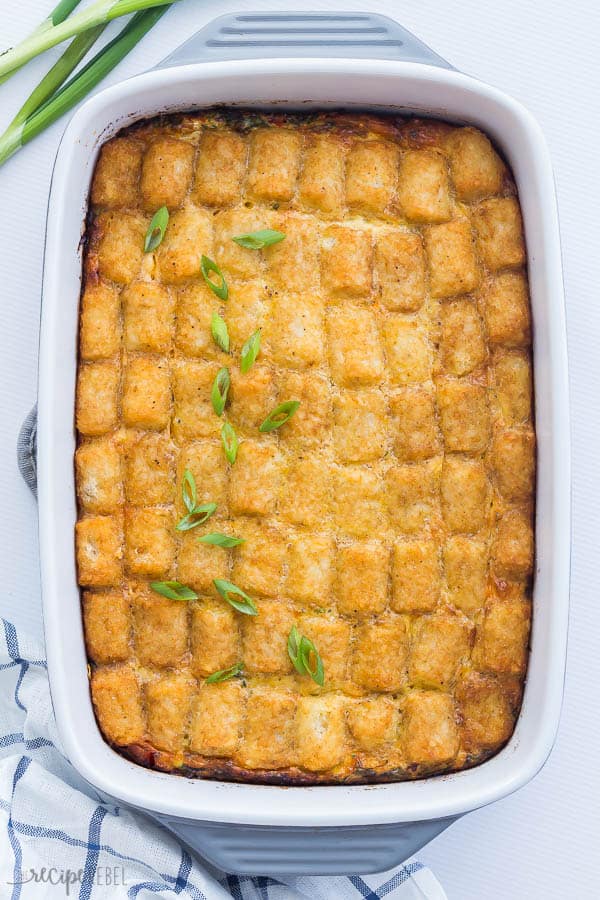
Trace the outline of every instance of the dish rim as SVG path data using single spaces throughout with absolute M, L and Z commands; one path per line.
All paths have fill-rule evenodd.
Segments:
M 560 712 L 566 647 L 570 533 L 570 471 L 565 321 L 559 236 L 552 170 L 545 142 L 537 123 L 522 106 L 493 88 L 460 73 L 415 63 L 365 60 L 278 59 L 201 63 L 147 72 L 98 93 L 83 104 L 68 124 L 57 154 L 48 207 L 40 343 L 38 424 L 40 561 L 49 675 L 57 724 L 66 754 L 82 776 L 103 792 L 138 807 L 187 819 L 266 825 L 353 825 L 416 821 L 460 814 L 511 793 L 532 778 L 545 762 L 554 741 Z M 286 108 L 318 106 L 390 109 L 470 122 L 488 132 L 507 154 L 517 182 L 527 237 L 533 315 L 538 473 L 536 529 L 537 553 L 531 652 L 522 709 L 511 739 L 498 754 L 474 768 L 415 781 L 384 784 L 287 787 L 199 780 L 145 769 L 119 756 L 103 739 L 94 719 L 89 696 L 72 535 L 76 514 L 73 470 L 65 471 L 65 459 L 71 460 L 75 444 L 73 422 L 79 288 L 81 271 L 80 239 L 87 203 L 87 189 L 98 147 L 107 137 L 133 121 L 165 111 L 215 105 L 217 100 L 241 105 L 287 103 Z M 77 226 L 77 251 L 64 260 L 64 240 L 74 238 Z M 393 109 L 389 96 L 401 85 L 405 103 Z M 74 304 L 63 303 L 65 277 L 73 286 Z M 189 102 L 200 85 L 213 97 Z M 67 629 L 60 614 L 66 603 L 72 612 Z M 294 790 L 293 806 L 283 790 Z M 505 145 L 501 135 L 510 133 L 510 144 Z

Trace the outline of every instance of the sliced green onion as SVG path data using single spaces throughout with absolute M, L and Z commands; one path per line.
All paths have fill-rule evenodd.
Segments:
M 247 373 L 254 363 L 259 353 L 261 340 L 261 330 L 257 329 L 244 344 L 241 351 L 241 356 L 240 367 L 243 374 Z
M 222 300 L 227 300 L 228 296 L 228 288 L 224 276 L 219 267 L 216 263 L 206 256 L 202 254 L 201 261 L 201 271 L 206 283 L 215 294 Z M 211 274 L 216 274 L 220 280 L 220 285 L 210 279 Z
M 300 643 L 300 658 L 305 671 L 319 686 L 323 686 L 324 682 L 324 668 L 322 660 L 313 642 L 303 636 Z M 311 666 L 311 659 L 315 662 Z
M 217 671 L 208 676 L 205 680 L 206 684 L 219 683 L 228 680 L 240 674 L 243 668 L 243 663 L 240 662 L 227 669 Z
M 60 4 L 51 16 L 58 24 L 41 27 L 15 47 L 8 50 L 0 56 L 0 78 L 14 71 L 39 54 L 76 35 L 98 25 L 130 13 L 171 4 L 172 0 L 97 0 L 88 7 L 72 16 L 68 15 L 69 4 Z M 68 10 L 67 17 L 61 20 L 64 9 Z M 77 4 L 73 3 L 71 9 Z M 60 15 L 56 14 L 60 9 Z
M 279 428 L 289 420 L 295 414 L 301 402 L 293 400 L 279 404 L 267 417 L 259 427 L 259 432 L 266 433 Z
M 188 531 L 204 523 L 213 515 L 217 508 L 217 504 L 212 502 L 197 505 L 197 489 L 194 476 L 189 469 L 185 469 L 182 481 L 182 496 L 183 502 L 189 513 L 176 524 L 176 530 L 181 531 Z
M 299 658 L 299 648 L 301 637 L 300 633 L 297 627 L 293 625 L 288 636 L 287 649 L 288 654 L 294 666 L 296 666 L 296 662 Z
M 197 538 L 198 542 L 205 544 L 217 546 L 223 548 L 231 548 L 239 545 L 245 543 L 245 539 L 226 535 L 222 533 L 210 533 Z
M 245 614 L 254 616 L 259 613 L 252 598 L 236 585 L 223 579 L 214 579 L 213 582 L 220 596 L 238 611 Z
M 169 213 L 166 206 L 161 206 L 154 215 L 149 226 L 145 237 L 144 248 L 145 254 L 154 250 L 161 244 L 164 237 L 169 220 Z
M 309 675 L 318 685 L 323 686 L 324 682 L 324 668 L 322 660 L 313 642 L 304 636 L 302 636 L 296 626 L 292 626 L 288 638 L 287 648 L 289 657 L 298 673 L 302 675 Z
M 230 340 L 226 322 L 224 320 L 218 313 L 214 312 L 213 311 L 211 319 L 211 332 L 214 342 L 225 352 L 229 352 L 230 344 Z
M 195 479 L 192 473 L 189 469 L 185 469 L 182 481 L 182 498 L 185 506 L 189 513 L 193 512 L 197 503 L 197 491 Z
M 198 599 L 198 595 L 193 590 L 177 581 L 167 581 L 163 582 L 151 582 L 150 587 L 157 593 L 169 599 L 186 601 Z
M 213 515 L 217 508 L 217 503 L 205 503 L 197 506 L 187 515 L 178 522 L 176 526 L 176 530 L 181 531 L 187 531 L 197 527 L 203 524 Z
M 244 248 L 259 250 L 277 243 L 285 239 L 286 235 L 284 233 L 270 229 L 264 229 L 232 237 L 233 241 Z
M 222 367 L 218 372 L 214 380 L 211 392 L 211 400 L 214 411 L 219 417 L 223 414 L 230 386 L 230 375 L 228 367 Z
M 129 52 L 165 13 L 168 8 L 169 3 L 160 8 L 137 13 L 113 40 L 104 47 L 80 70 L 54 93 L 24 121 L 8 127 L 0 137 L 0 165 L 31 140 L 60 118 L 88 94 Z M 42 47 L 9 68 L 11 73 L 46 47 Z M 141 0 L 127 0 L 130 7 L 118 15 L 133 11 L 131 4 L 136 4 L 133 8 L 139 8 Z M 0 73 L 9 71 L 2 65 L 13 51 L 0 56 Z M 156 0 L 144 0 L 143 6 L 156 6 Z M 97 21 L 93 20 L 85 24 L 85 28 L 94 27 Z M 77 29 L 66 34 L 62 40 L 77 33 Z M 44 35 L 56 30 L 48 28 L 44 31 Z M 72 44 L 64 55 L 71 53 Z M 74 21 L 75 17 L 62 24 Z M 89 11 L 85 10 L 78 17 Z
M 233 427 L 230 423 L 226 422 L 222 425 L 221 434 L 221 438 L 226 458 L 231 464 L 235 463 L 237 456 L 239 444 L 237 436 Z

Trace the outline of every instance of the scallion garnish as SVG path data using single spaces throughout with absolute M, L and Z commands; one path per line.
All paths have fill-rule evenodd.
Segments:
M 218 372 L 214 380 L 211 392 L 211 400 L 214 411 L 219 417 L 223 414 L 230 386 L 230 375 L 228 367 L 222 367 Z
M 280 404 L 271 412 L 259 427 L 259 432 L 266 433 L 279 428 L 287 422 L 295 413 L 300 405 L 300 401 L 292 400 Z
M 302 636 L 296 626 L 292 626 L 288 637 L 287 648 L 289 657 L 298 673 L 302 675 L 309 675 L 319 686 L 323 686 L 324 682 L 324 669 L 322 660 L 313 642 L 304 636 Z
M 195 479 L 192 472 L 188 469 L 185 469 L 182 481 L 182 498 L 185 506 L 189 513 L 193 512 L 197 503 L 197 491 Z
M 223 579 L 214 579 L 213 582 L 220 596 L 238 611 L 245 614 L 254 616 L 259 613 L 252 598 L 236 585 Z
M 197 538 L 198 542 L 205 544 L 217 546 L 223 548 L 232 548 L 246 542 L 245 539 L 227 535 L 220 533 L 210 533 Z
M 286 235 L 284 233 L 270 229 L 264 229 L 232 237 L 232 240 L 239 245 L 248 249 L 259 250 L 277 243 L 285 239 Z
M 234 464 L 236 460 L 239 445 L 237 436 L 233 427 L 230 423 L 226 422 L 222 425 L 221 434 L 221 439 L 225 455 L 228 461 L 232 464 Z
M 217 671 L 208 676 L 205 680 L 206 684 L 219 683 L 228 680 L 240 674 L 243 668 L 243 663 L 240 662 L 227 669 Z
M 206 283 L 213 292 L 222 300 L 227 300 L 228 296 L 228 288 L 224 276 L 219 267 L 216 263 L 206 256 L 202 254 L 201 261 L 201 271 Z M 216 274 L 220 280 L 220 283 L 215 283 L 210 277 L 211 274 Z
M 161 206 L 154 215 L 149 226 L 145 237 L 144 248 L 145 253 L 151 252 L 157 248 L 161 243 L 164 237 L 169 220 L 169 213 L 166 206 Z
M 241 352 L 240 367 L 243 374 L 247 373 L 254 363 L 258 355 L 260 349 L 261 335 L 261 331 L 259 328 L 250 336 L 243 346 Z
M 181 519 L 176 525 L 176 530 L 181 531 L 187 531 L 195 528 L 203 524 L 213 515 L 217 508 L 217 504 L 212 502 L 198 505 L 188 514 Z
M 211 332 L 213 339 L 219 348 L 225 352 L 229 352 L 230 344 L 230 340 L 226 322 L 224 320 L 218 313 L 214 312 L 213 311 L 211 319 Z
M 206 503 L 198 505 L 197 500 L 197 491 L 195 479 L 191 471 L 186 469 L 183 476 L 182 483 L 182 498 L 188 514 L 177 523 L 176 530 L 181 531 L 185 531 L 190 530 L 204 523 L 213 515 L 217 508 L 217 503 Z
M 151 582 L 150 587 L 157 593 L 169 599 L 186 601 L 198 599 L 198 595 L 193 590 L 177 581 L 167 581 L 163 582 Z

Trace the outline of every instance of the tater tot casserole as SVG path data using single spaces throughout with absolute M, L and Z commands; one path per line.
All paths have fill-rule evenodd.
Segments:
M 483 132 L 438 121 L 342 113 L 278 114 L 217 110 L 150 119 L 121 132 L 101 147 L 91 187 L 82 286 L 76 415 L 77 561 L 94 709 L 103 736 L 116 750 L 145 766 L 194 777 L 294 785 L 398 781 L 450 772 L 480 763 L 507 743 L 519 712 L 528 656 L 534 552 L 535 441 L 526 253 L 518 198 L 510 170 Z

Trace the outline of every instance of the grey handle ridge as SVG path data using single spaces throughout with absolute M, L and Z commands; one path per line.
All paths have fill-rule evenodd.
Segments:
M 455 821 L 455 817 L 438 820 L 386 825 L 323 827 L 278 827 L 183 821 L 160 816 L 159 820 L 191 849 L 224 871 L 236 874 L 269 875 L 353 875 L 387 871 L 406 860 Z
M 158 820 L 194 851 L 227 872 L 246 874 L 362 874 L 387 870 L 404 861 L 452 823 L 454 818 L 421 822 L 361 827 L 267 827 L 185 820 L 156 815 Z M 266 12 L 223 15 L 210 22 L 161 62 L 156 68 L 214 61 L 292 57 L 308 58 L 331 57 L 401 60 L 449 68 L 453 67 L 395 21 L 378 14 L 354 12 Z M 20 430 L 17 449 L 19 469 L 29 487 L 37 496 L 36 411 L 34 406 Z
M 17 443 L 17 460 L 19 469 L 22 476 L 28 486 L 37 498 L 37 404 L 30 411 L 23 423 L 19 432 Z
M 223 15 L 211 21 L 161 62 L 158 68 L 202 62 L 245 59 L 293 57 L 310 58 L 330 58 L 334 57 L 400 60 L 452 68 L 451 65 L 394 20 L 379 14 L 352 12 L 291 12 L 244 13 Z

